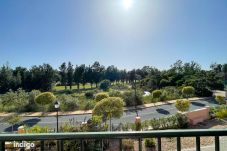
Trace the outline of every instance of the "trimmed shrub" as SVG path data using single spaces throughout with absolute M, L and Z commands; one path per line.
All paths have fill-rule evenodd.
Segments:
M 178 111 L 185 112 L 189 110 L 190 105 L 190 101 L 188 100 L 177 100 L 175 106 L 176 107 Z
M 86 91 L 84 95 L 85 95 L 86 98 L 93 98 L 94 96 L 94 91 Z
M 108 98 L 109 97 L 108 93 L 98 93 L 97 95 L 96 93 L 95 100 L 95 101 L 99 102 L 100 101 L 103 99 Z
M 122 140 L 122 148 L 124 151 L 133 150 L 134 150 L 134 141 L 135 140 L 131 139 L 124 140 L 126 139 Z
M 157 99 L 159 100 L 162 94 L 162 91 L 160 90 L 154 90 L 152 93 L 152 98 Z
M 225 97 L 223 96 L 216 96 L 215 98 L 217 102 L 218 100 L 219 104 L 226 104 Z
M 145 147 L 150 148 L 155 147 L 156 146 L 156 142 L 154 138 L 146 138 L 144 141 Z
M 48 104 L 52 104 L 55 100 L 56 98 L 53 93 L 49 92 L 45 92 L 40 94 L 35 98 L 35 102 L 39 105 L 43 107 L 47 106 Z
M 108 91 L 111 85 L 111 82 L 108 80 L 104 80 L 100 82 L 99 88 L 104 91 Z

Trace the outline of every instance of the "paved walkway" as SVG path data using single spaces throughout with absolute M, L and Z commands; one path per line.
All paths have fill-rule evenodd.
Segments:
M 155 106 L 158 106 L 166 104 L 172 104 L 176 102 L 176 100 L 171 100 L 169 101 L 153 103 L 146 104 L 137 106 L 137 109 L 141 109 L 148 108 Z M 92 114 L 92 110 L 79 110 L 75 111 L 61 112 L 59 112 L 59 115 L 65 116 L 68 115 L 79 115 L 88 114 Z M 20 116 L 27 117 L 38 117 L 43 116 L 43 113 L 44 112 L 26 112 L 28 113 L 23 113 L 19 114 Z M 188 100 L 193 101 L 203 99 L 208 99 L 210 98 L 193 97 Z M 47 116 L 56 116 L 56 112 L 46 112 L 44 115 Z M 0 117 L 8 116 L 14 113 L 6 113 L 2 112 L 1 114 L 0 112 Z M 124 111 L 134 110 L 136 108 L 134 107 L 126 107 L 125 106 Z

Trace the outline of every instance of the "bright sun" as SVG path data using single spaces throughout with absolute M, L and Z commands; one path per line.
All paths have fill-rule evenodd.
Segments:
M 128 10 L 132 5 L 132 0 L 123 0 L 123 5 L 126 10 Z

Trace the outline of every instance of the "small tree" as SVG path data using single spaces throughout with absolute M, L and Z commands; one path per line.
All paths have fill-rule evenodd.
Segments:
M 177 100 L 175 106 L 176 107 L 178 111 L 183 112 L 185 112 L 189 110 L 190 105 L 190 101 L 188 100 Z
M 45 107 L 49 104 L 53 103 L 56 98 L 53 93 L 49 92 L 45 92 L 40 94 L 35 98 L 36 105 L 37 104 L 43 107 L 43 111 L 45 111 Z
M 8 116 L 3 119 L 3 121 L 11 125 L 12 129 L 12 133 L 14 129 L 14 127 L 15 124 L 19 124 L 21 121 L 21 117 L 16 114 L 11 114 L 13 115 Z
M 195 93 L 195 89 L 191 86 L 187 86 L 183 88 L 182 91 L 183 97 L 184 95 L 187 99 Z
M 97 103 L 93 110 L 92 115 L 103 116 L 104 116 L 103 119 L 104 119 L 110 120 L 109 127 L 110 125 L 110 132 L 111 130 L 111 119 L 114 118 L 120 118 L 123 114 L 123 109 L 124 103 L 122 99 L 118 97 L 110 97 L 108 98 L 102 99 L 101 101 Z
M 216 96 L 215 99 L 219 102 L 220 106 L 221 104 L 225 104 L 226 102 L 225 101 L 225 97 L 223 96 Z
M 111 85 L 111 82 L 108 80 L 104 80 L 100 82 L 100 84 L 99 88 L 104 91 L 108 91 Z
M 108 98 L 110 96 L 106 93 L 98 93 L 97 95 L 96 93 L 95 100 L 95 101 L 99 102 L 100 101 L 103 99 Z

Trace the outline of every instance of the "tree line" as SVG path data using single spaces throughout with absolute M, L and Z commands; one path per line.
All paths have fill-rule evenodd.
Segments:
M 10 90 L 17 90 L 19 87 L 27 91 L 30 91 L 34 89 L 42 91 L 51 91 L 54 84 L 63 85 L 66 90 L 68 85 L 71 90 L 73 85 L 77 85 L 78 90 L 81 84 L 85 87 L 85 84 L 89 83 L 91 87 L 97 87 L 101 80 L 108 79 L 112 83 L 135 83 L 142 89 L 151 91 L 162 88 L 168 86 L 175 86 L 177 87 L 190 85 L 196 89 L 196 92 L 202 96 L 207 96 L 210 92 L 210 90 L 217 89 L 224 90 L 224 78 L 226 81 L 227 75 L 227 64 L 217 64 L 215 63 L 211 65 L 209 70 L 203 70 L 199 64 L 193 61 L 184 63 L 180 60 L 177 60 L 168 70 L 160 70 L 154 67 L 150 66 L 145 66 L 141 68 L 128 71 L 119 69 L 113 65 L 106 67 L 102 65 L 97 61 L 92 64 L 87 66 L 84 64 L 73 66 L 71 62 L 65 63 L 67 62 L 62 63 L 58 69 L 54 69 L 51 65 L 45 64 L 37 66 L 33 66 L 29 69 L 22 67 L 17 67 L 13 69 L 8 65 L 3 65 L 0 69 L 0 93 L 4 93 Z

